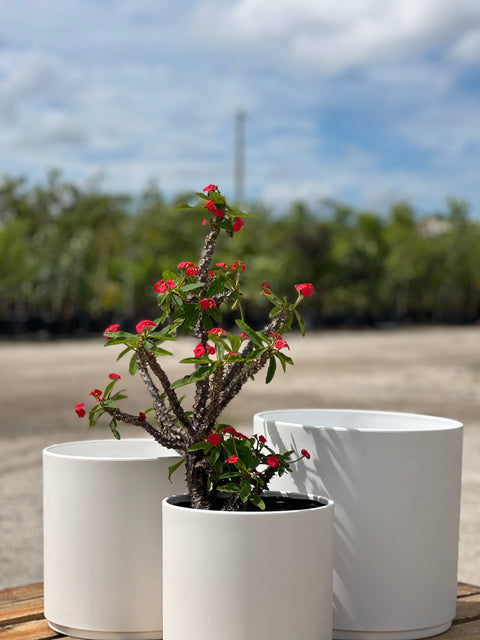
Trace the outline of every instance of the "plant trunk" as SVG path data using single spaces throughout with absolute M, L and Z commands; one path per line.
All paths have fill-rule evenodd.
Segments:
M 208 462 L 204 457 L 203 452 L 197 451 L 186 453 L 185 461 L 187 489 L 190 496 L 191 507 L 197 509 L 209 509 L 212 507 L 210 498 L 208 492 L 208 483 L 209 467 Z

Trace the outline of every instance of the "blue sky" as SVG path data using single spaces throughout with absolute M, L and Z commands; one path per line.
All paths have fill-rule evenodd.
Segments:
M 446 196 L 467 199 L 475 216 L 480 214 L 480 1 L 468 0 L 252 0 L 3 0 L 0 10 L 0 174 L 26 175 L 35 181 L 44 179 L 49 167 L 61 168 L 67 178 L 84 185 L 100 174 L 105 189 L 138 192 L 153 178 L 167 195 L 216 182 L 227 195 L 234 195 L 234 118 L 239 109 L 246 111 L 246 195 L 279 207 L 301 197 L 315 203 L 327 197 L 361 208 L 386 209 L 392 202 L 407 199 L 421 212 L 444 210 Z

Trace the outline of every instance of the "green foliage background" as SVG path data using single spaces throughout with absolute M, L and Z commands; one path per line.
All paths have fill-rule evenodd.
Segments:
M 246 305 L 250 319 L 263 317 L 261 282 L 268 281 L 274 291 L 291 297 L 293 283 L 312 282 L 317 294 L 306 300 L 302 312 L 309 326 L 359 326 L 390 322 L 476 322 L 480 311 L 480 223 L 470 217 L 468 207 L 462 200 L 449 199 L 442 213 L 424 219 L 408 203 L 397 203 L 385 215 L 372 211 L 359 211 L 343 205 L 297 202 L 282 217 L 261 205 L 248 207 L 255 217 L 247 219 L 244 228 L 222 244 L 218 259 L 230 264 L 240 258 L 245 264 Z M 118 322 L 130 330 L 139 319 L 156 317 L 156 295 L 152 287 L 165 269 L 175 270 L 180 261 L 197 262 L 203 239 L 202 217 L 174 207 L 190 194 L 181 194 L 172 202 L 167 202 L 157 188 L 149 184 L 139 198 L 107 192 L 93 186 L 82 188 L 65 180 L 59 171 L 52 171 L 41 185 L 30 186 L 25 178 L 6 176 L 0 182 L 0 335 L 13 335 L 42 331 L 54 334 L 75 335 L 104 330 L 105 323 Z

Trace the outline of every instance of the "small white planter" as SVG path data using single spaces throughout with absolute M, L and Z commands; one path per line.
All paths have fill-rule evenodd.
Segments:
M 319 506 L 313 508 L 266 512 L 236 512 L 197 510 L 180 505 L 186 496 L 175 496 L 164 501 L 164 640 L 239 640 L 269 638 L 277 640 L 330 640 L 332 613 L 332 564 L 333 502 L 318 497 Z M 296 501 L 306 496 L 291 494 Z
M 175 453 L 148 439 L 125 439 L 76 442 L 56 445 L 46 448 L 43 453 L 44 483 L 44 570 L 45 616 L 51 628 L 63 634 L 90 639 L 153 639 L 162 637 L 162 500 L 172 493 L 186 490 L 181 468 L 173 477 L 173 482 L 168 481 L 168 467 L 179 459 Z
M 431 636 L 446 631 L 455 615 L 456 602 L 463 424 L 452 420 L 402 413 L 330 410 L 285 410 L 260 413 L 254 417 L 254 431 L 265 434 L 274 447 L 310 451 L 312 458 L 304 465 L 297 465 L 293 472 L 271 483 L 271 488 L 286 491 L 304 491 L 328 496 L 335 500 L 334 581 L 333 637 L 340 640 L 404 640 Z

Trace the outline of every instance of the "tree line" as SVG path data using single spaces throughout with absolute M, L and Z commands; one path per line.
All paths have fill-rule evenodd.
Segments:
M 383 323 L 466 323 L 478 320 L 480 309 L 480 226 L 462 200 L 448 199 L 444 211 L 431 216 L 420 216 L 411 204 L 399 201 L 385 213 L 359 210 L 335 202 L 295 203 L 281 215 L 261 204 L 249 207 L 254 216 L 245 220 L 246 224 L 221 250 L 225 263 L 241 259 L 248 267 L 243 275 L 246 288 L 245 305 L 250 319 L 263 318 L 269 306 L 259 294 L 265 281 L 276 293 L 292 296 L 293 284 L 311 282 L 317 293 L 305 301 L 304 312 L 308 326 L 373 326 Z M 118 322 L 131 328 L 140 317 L 156 317 L 156 294 L 153 288 L 164 270 L 175 270 L 179 261 L 197 261 L 202 242 L 201 216 L 175 208 L 177 203 L 193 195 L 185 192 L 168 202 L 154 184 L 147 185 L 140 196 L 104 192 L 97 184 L 81 187 L 64 179 L 59 171 L 52 171 L 41 184 L 31 186 L 25 177 L 4 176 L 0 182 L 0 336 L 40 333 L 47 335 L 84 335 L 100 331 L 109 323 Z

